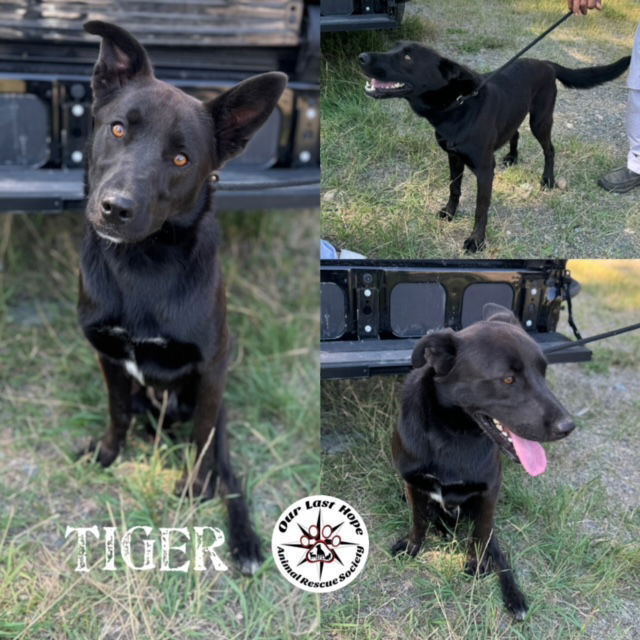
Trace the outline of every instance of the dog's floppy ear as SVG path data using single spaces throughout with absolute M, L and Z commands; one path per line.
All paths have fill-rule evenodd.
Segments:
M 220 165 L 242 152 L 249 141 L 271 114 L 287 84 L 287 76 L 279 72 L 268 72 L 246 80 L 205 104 L 213 119 L 216 140 L 217 160 Z
M 486 303 L 483 307 L 483 312 L 482 316 L 484 321 L 499 321 L 514 324 L 519 326 L 520 324 L 518 320 L 515 316 L 512 311 L 501 305 L 494 303 Z
M 93 71 L 92 82 L 92 88 L 95 98 L 102 101 L 115 91 L 123 87 L 134 78 L 153 77 L 152 66 L 145 50 L 139 42 L 127 31 L 113 24 L 97 20 L 93 20 L 84 24 L 84 28 L 88 33 L 102 37 L 99 56 Z
M 425 336 L 419 341 L 414 349 L 412 356 L 412 364 L 415 369 L 428 364 L 434 371 L 436 375 L 440 376 L 445 375 L 450 372 L 454 365 L 457 351 L 457 345 L 454 331 L 449 328 Z

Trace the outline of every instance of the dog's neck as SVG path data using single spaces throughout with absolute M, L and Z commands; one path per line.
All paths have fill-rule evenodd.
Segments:
M 470 434 L 481 435 L 485 434 L 473 418 L 447 394 L 434 378 L 433 374 L 424 375 L 423 382 L 423 392 L 429 397 L 433 397 L 436 401 L 425 404 L 430 415 L 426 417 L 425 424 L 429 424 L 432 420 L 438 420 L 440 427 L 448 431 L 452 429 L 466 432 Z M 435 414 L 431 412 L 432 406 L 439 406 L 439 411 Z
M 455 109 L 463 109 L 464 105 L 458 104 L 457 100 L 461 97 L 465 98 L 472 95 L 478 88 L 482 82 L 482 77 L 478 74 L 465 67 L 461 67 L 459 77 L 438 89 L 423 92 L 416 96 L 408 96 L 407 98 L 412 108 L 417 114 L 427 118 L 435 126 L 446 118 L 450 118 L 451 111 Z
M 150 241 L 154 243 L 161 242 L 167 244 L 178 245 L 188 241 L 195 236 L 196 232 L 202 221 L 209 214 L 213 214 L 214 210 L 213 204 L 214 190 L 209 180 L 206 180 L 194 201 L 194 206 L 184 212 L 179 213 L 173 216 L 163 224 L 159 231 L 153 234 L 143 242 Z

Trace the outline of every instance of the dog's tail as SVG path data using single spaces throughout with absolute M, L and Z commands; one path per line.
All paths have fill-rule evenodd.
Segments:
M 586 89 L 591 88 L 612 80 L 619 76 L 629 67 L 631 56 L 625 56 L 612 64 L 578 69 L 569 69 L 553 62 L 549 63 L 554 67 L 556 78 L 564 85 L 570 88 L 581 89 Z

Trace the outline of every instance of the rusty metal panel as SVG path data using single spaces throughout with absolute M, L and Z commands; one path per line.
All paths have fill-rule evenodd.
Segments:
M 114 22 L 133 32 L 143 44 L 159 46 L 167 45 L 188 46 L 297 46 L 300 41 L 300 29 L 303 12 L 303 0 L 187 0 L 179 3 L 173 0 L 137 1 L 118 0 L 114 1 L 96 0 L 89 2 L 74 0 L 14 0 L 0 4 L 0 39 L 37 41 L 94 42 L 95 38 L 84 33 L 81 26 L 85 21 L 96 19 Z

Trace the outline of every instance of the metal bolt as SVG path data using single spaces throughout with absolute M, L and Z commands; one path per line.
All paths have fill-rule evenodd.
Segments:
M 372 332 L 372 328 L 371 325 L 365 325 L 364 329 L 365 333 L 370 333 Z
M 76 150 L 71 153 L 71 159 L 74 163 L 78 164 L 82 162 L 83 158 L 83 153 L 80 151 Z
M 536 288 L 535 287 L 531 289 L 531 295 L 533 296 L 537 295 L 538 292 Z
M 305 163 L 309 162 L 311 158 L 311 154 L 309 151 L 305 150 L 301 152 L 300 151 L 299 158 L 300 162 Z
M 314 108 L 308 108 L 306 112 L 306 117 L 311 120 L 315 119 L 317 115 L 317 110 Z
M 71 109 L 71 111 L 72 115 L 76 117 L 80 117 L 84 114 L 85 110 L 83 106 L 80 104 L 74 104 Z
M 370 297 L 372 293 L 370 289 L 365 289 L 364 292 L 363 291 L 365 297 Z
M 527 320 L 525 324 L 527 327 L 531 327 L 533 323 L 532 324 L 532 320 Z

